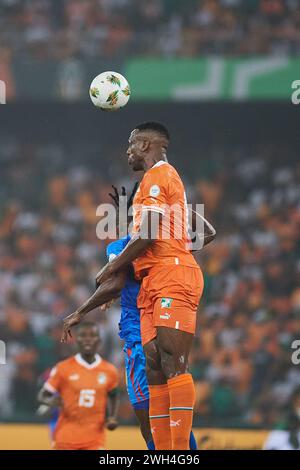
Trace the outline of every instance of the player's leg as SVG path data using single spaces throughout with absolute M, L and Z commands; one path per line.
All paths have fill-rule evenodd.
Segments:
M 196 317 L 196 308 L 203 289 L 203 281 L 197 270 L 185 271 L 184 266 L 182 269 L 170 272 L 165 270 L 152 272 L 151 279 L 147 278 L 147 285 L 151 285 L 151 291 L 147 292 L 142 284 L 138 304 L 141 310 L 141 333 L 146 357 L 150 399 L 150 407 L 149 411 L 151 428 L 156 450 L 181 449 L 189 449 L 189 440 L 191 431 L 195 393 L 193 381 L 191 375 L 187 373 L 188 357 L 195 331 Z M 167 329 L 176 333 L 176 345 L 170 348 L 164 346 L 164 337 L 159 337 L 157 328 L 166 322 Z M 183 433 L 173 430 L 177 422 L 176 417 L 182 413 L 182 406 L 186 412 L 183 417 L 178 418 L 184 429 Z M 183 302 L 174 300 L 178 294 L 178 285 L 182 290 Z M 171 298 L 167 298 L 173 291 L 175 295 Z M 189 397 L 181 397 L 186 391 Z M 168 367 L 168 359 L 172 360 Z M 180 380 L 176 376 L 181 375 Z M 185 403 L 179 406 L 179 402 Z M 161 294 L 167 296 L 162 298 Z
M 161 369 L 167 380 L 170 403 L 170 424 L 172 440 L 172 449 L 178 449 L 182 450 L 189 449 L 189 442 L 192 424 L 195 392 L 192 376 L 188 372 L 188 358 L 195 332 L 197 307 L 203 291 L 203 277 L 199 268 L 187 267 L 179 265 L 168 271 L 164 269 L 158 270 L 152 276 L 152 290 L 155 290 L 155 300 L 153 304 L 153 321 L 156 332 L 156 340 L 161 360 Z
M 162 370 L 167 380 L 170 403 L 169 414 L 170 412 L 170 423 L 172 443 L 172 448 L 175 449 L 185 450 L 190 449 L 190 436 L 192 427 L 193 415 L 193 411 L 195 400 L 195 390 L 192 376 L 188 372 L 188 358 L 193 339 L 193 334 L 178 330 L 173 328 L 161 327 L 157 327 L 157 345 L 160 353 Z
M 130 381 L 135 391 L 135 395 L 131 394 L 131 402 L 136 416 L 139 422 L 141 433 L 149 449 L 153 449 L 154 445 L 152 437 L 149 416 L 149 390 L 146 372 L 146 359 L 141 342 L 136 342 L 131 349 L 131 362 L 132 366 L 131 373 L 131 377 L 128 377 L 128 381 Z
M 140 426 L 141 433 L 148 447 L 152 447 L 152 440 L 151 429 L 149 419 L 149 393 L 148 384 L 146 376 L 146 360 L 141 343 L 137 343 L 133 345 L 124 344 L 124 346 L 126 373 L 126 379 L 127 391 L 129 399 Z
M 134 411 L 134 412 L 139 423 L 141 433 L 147 445 L 148 449 L 153 450 L 154 445 L 152 444 L 153 442 L 151 431 L 149 416 L 149 403 L 148 401 L 147 407 L 143 409 L 138 409 L 133 407 Z
M 124 347 L 127 357 L 130 350 L 130 361 L 132 365 L 132 370 L 131 377 L 127 377 L 127 381 L 131 382 L 131 378 L 134 380 L 132 386 L 137 391 L 133 396 L 132 391 L 130 394 L 132 401 L 131 403 L 140 426 L 141 433 L 146 443 L 149 450 L 155 450 L 154 442 L 152 437 L 149 416 L 149 391 L 148 382 L 146 374 L 146 358 L 142 346 L 140 342 L 136 342 L 127 352 L 128 347 Z M 191 433 L 190 440 L 190 448 L 196 450 L 196 442 L 193 433 Z M 130 372 L 130 367 L 126 369 Z M 152 373 L 157 375 L 157 371 Z M 165 378 L 163 375 L 163 380 L 165 383 Z
M 197 448 L 197 442 L 194 434 L 192 430 L 190 434 L 189 445 L 189 449 L 192 450 L 197 450 L 198 446 Z
M 172 449 L 170 426 L 169 408 L 170 404 L 169 397 L 169 392 L 166 378 L 162 371 L 161 364 L 161 359 L 157 345 L 156 338 L 143 345 L 146 358 L 146 370 L 149 387 L 149 393 L 150 397 L 149 404 L 149 415 L 152 435 L 156 450 L 168 450 Z
M 168 380 L 181 374 L 188 373 L 188 359 L 194 337 L 194 335 L 190 333 L 172 328 L 170 328 L 163 326 L 157 326 L 157 336 L 156 341 L 161 359 L 161 369 L 166 379 Z
M 141 433 L 146 443 L 149 450 L 156 450 L 155 447 L 154 441 L 151 432 L 150 422 L 149 415 L 149 402 L 147 408 L 143 409 L 134 409 L 134 412 L 137 418 L 140 427 Z M 192 431 L 191 431 L 189 443 L 189 446 L 190 450 L 197 450 L 197 443 L 194 435 Z
M 140 309 L 141 331 L 142 342 L 146 359 L 146 374 L 149 386 L 149 416 L 152 435 L 156 450 L 168 450 L 172 448 L 169 415 L 169 394 L 166 379 L 161 369 L 161 360 L 155 337 L 156 337 L 156 330 L 153 321 L 153 307 L 149 295 L 143 295 L 144 303 L 143 308 Z M 140 296 L 145 293 L 142 285 L 140 292 Z
M 147 360 L 147 377 L 150 384 L 150 402 L 151 406 L 149 411 L 151 427 L 153 431 L 153 439 L 155 447 L 155 450 L 168 450 L 172 448 L 169 410 L 170 406 L 169 391 L 164 373 L 162 372 L 161 363 L 161 357 L 158 351 L 157 342 L 156 339 L 143 346 Z M 189 449 L 193 450 L 197 450 L 197 444 L 193 433 L 191 430 L 189 441 Z M 148 445 L 148 448 L 154 450 L 153 448 Z

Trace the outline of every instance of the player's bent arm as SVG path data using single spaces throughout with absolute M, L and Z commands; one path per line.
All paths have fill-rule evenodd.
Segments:
M 37 398 L 38 402 L 42 405 L 44 405 L 50 408 L 55 408 L 59 406 L 61 406 L 61 401 L 60 397 L 56 394 L 51 392 L 44 387 L 46 386 L 43 386 L 41 390 L 39 392 Z
M 69 335 L 71 338 L 71 328 L 81 323 L 84 317 L 92 310 L 100 306 L 109 302 L 113 299 L 117 298 L 120 294 L 125 284 L 126 280 L 126 271 L 121 271 L 114 274 L 98 287 L 92 296 L 80 307 L 74 312 L 68 316 L 63 320 L 63 329 L 61 338 L 61 342 L 66 342 Z
M 160 223 L 162 219 L 163 215 L 155 211 L 148 210 L 143 216 L 139 232 L 133 235 L 131 239 L 122 252 L 104 267 L 97 275 L 96 280 L 99 283 L 104 283 L 107 278 L 120 270 L 124 270 L 129 265 L 137 258 L 140 256 L 153 244 L 157 237 Z
M 195 236 L 201 247 L 203 247 L 207 245 L 215 239 L 216 235 L 216 231 L 214 227 L 200 214 L 199 213 L 192 210 L 192 229 L 195 234 Z M 197 217 L 201 218 L 202 224 L 202 228 L 201 232 L 199 231 L 200 232 L 195 231 L 197 226 Z
M 120 400 L 120 396 L 119 389 L 115 388 L 108 393 L 108 415 L 107 419 L 106 426 L 109 430 L 113 430 L 118 426 L 118 422 L 117 417 L 119 408 Z
M 216 236 L 216 231 L 214 227 L 203 217 L 204 225 L 204 246 L 208 244 L 214 240 Z
M 75 311 L 82 317 L 94 309 L 120 296 L 122 290 L 125 284 L 126 280 L 126 271 L 119 271 L 113 275 L 97 288 L 93 295 L 80 307 Z

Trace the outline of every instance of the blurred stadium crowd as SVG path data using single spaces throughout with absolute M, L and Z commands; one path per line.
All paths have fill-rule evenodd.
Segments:
M 232 56 L 254 54 L 300 54 L 300 11 L 299 0 L 151 0 L 56 0 L 0 0 L 0 41 L 3 57 L 12 56 L 17 59 L 21 56 L 30 57 L 43 61 L 48 58 L 62 60 L 71 57 L 96 58 L 122 58 L 133 55 L 173 57 L 194 57 L 207 54 L 224 54 Z
M 300 339 L 300 168 L 296 150 L 269 143 L 264 145 L 244 146 L 210 147 L 205 150 L 205 160 L 195 154 L 193 172 L 199 179 L 186 174 L 189 201 L 205 203 L 206 215 L 216 227 L 218 238 L 198 256 L 205 275 L 206 285 L 204 297 L 199 308 L 198 331 L 191 357 L 191 369 L 196 382 L 197 397 L 195 423 L 212 425 L 273 427 L 283 425 L 286 407 L 292 393 L 300 383 L 300 370 L 291 361 L 293 339 Z M 88 151 L 95 156 L 94 164 L 83 168 L 67 157 L 69 150 L 61 145 L 32 145 L 19 142 L 0 146 L 1 175 L 0 260 L 0 323 L 1 339 L 7 342 L 7 365 L 0 368 L 0 419 L 5 420 L 35 420 L 37 386 L 47 369 L 60 359 L 71 353 L 71 346 L 60 344 L 61 318 L 76 308 L 93 290 L 95 274 L 104 260 L 105 242 L 96 239 L 96 206 L 107 201 L 111 182 L 130 186 L 132 181 L 123 176 L 112 178 L 120 159 L 112 158 L 106 166 L 98 158 L 96 149 Z M 90 317 L 100 321 L 103 355 L 118 365 L 121 372 L 122 400 L 120 415 L 123 421 L 132 421 L 133 417 L 125 390 L 122 350 L 117 334 L 119 310 L 117 305 L 105 314 L 93 312 Z M 79 152 L 87 154 L 87 148 L 79 148 Z

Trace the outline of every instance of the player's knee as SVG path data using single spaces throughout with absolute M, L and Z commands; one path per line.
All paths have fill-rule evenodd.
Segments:
M 146 369 L 146 373 L 147 379 L 149 384 L 152 384 L 156 382 L 156 378 L 158 374 L 160 372 L 156 367 L 155 368 L 156 364 L 153 360 L 153 362 L 149 361 L 149 362 L 147 361 Z
M 159 359 L 155 358 L 150 358 L 147 362 L 146 368 L 146 372 L 147 378 L 149 385 L 153 385 L 158 384 L 165 383 L 165 376 L 161 368 L 160 357 Z
M 179 356 L 176 354 L 171 354 L 166 351 L 162 350 L 160 351 L 161 363 L 161 368 L 166 378 L 170 379 L 178 375 L 186 373 L 188 370 L 188 364 L 187 360 L 183 355 Z
M 161 354 L 161 368 L 163 372 L 167 379 L 170 379 L 175 373 L 174 362 L 172 357 L 173 356 L 164 351 L 162 351 Z
M 160 359 L 154 356 L 148 356 L 146 362 L 146 369 L 149 370 L 160 370 Z
M 146 370 L 160 370 L 161 368 L 160 360 L 160 356 L 158 348 L 155 342 L 156 341 L 151 341 L 151 342 L 144 346 L 144 351 L 146 358 Z

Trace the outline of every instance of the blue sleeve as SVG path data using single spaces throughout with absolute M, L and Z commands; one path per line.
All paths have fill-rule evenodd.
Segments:
M 111 243 L 107 245 L 106 250 L 106 255 L 108 259 L 109 259 L 111 255 L 115 255 L 116 256 L 120 254 L 123 250 L 129 241 L 130 240 L 130 236 L 129 235 L 126 237 L 124 237 Z

